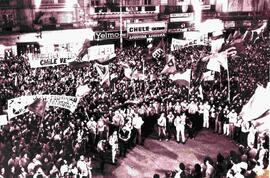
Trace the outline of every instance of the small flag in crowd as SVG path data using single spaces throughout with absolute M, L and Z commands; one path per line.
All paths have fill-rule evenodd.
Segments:
M 206 81 L 213 81 L 214 79 L 214 71 L 206 71 L 208 72 L 204 72 L 203 75 L 203 80 Z
M 33 112 L 37 115 L 41 117 L 43 117 L 44 113 L 45 113 L 46 101 L 44 101 L 41 99 L 36 99 L 33 103 L 28 106 L 28 110 Z
M 161 74 L 168 74 L 175 73 L 176 71 L 176 64 L 175 57 L 173 55 L 169 54 L 167 55 L 166 56 L 166 64 L 164 68 L 161 72 Z
M 220 66 L 221 66 L 226 70 L 228 70 L 227 53 L 226 50 L 225 52 L 221 52 L 216 54 L 211 55 L 209 61 L 207 65 L 207 69 L 218 72 L 220 72 Z
M 171 75 L 169 78 L 181 86 L 190 86 L 191 74 L 191 69 L 187 69 L 184 73 L 181 73 L 179 72 Z
M 77 59 L 80 60 L 88 53 L 88 49 L 91 45 L 90 44 L 90 40 L 89 39 L 85 39 L 84 43 L 83 43 L 82 47 L 79 52 L 77 56 Z
M 110 83 L 109 77 L 109 65 L 101 65 L 96 63 L 95 66 L 97 71 L 99 75 L 101 80 L 100 84 L 102 85 L 106 83 L 109 87 Z
M 90 90 L 91 89 L 87 86 L 89 85 L 79 85 L 81 86 L 77 87 L 76 93 L 76 97 L 83 97 L 88 94 L 89 94 Z

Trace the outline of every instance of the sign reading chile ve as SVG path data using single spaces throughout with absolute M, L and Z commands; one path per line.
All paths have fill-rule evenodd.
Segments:
M 164 21 L 157 21 L 155 22 L 136 23 L 131 23 L 127 24 L 127 33 L 129 37 L 135 35 L 143 35 L 160 34 L 165 34 L 167 31 L 167 23 Z

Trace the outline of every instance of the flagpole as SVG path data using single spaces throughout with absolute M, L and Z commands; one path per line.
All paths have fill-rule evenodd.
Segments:
M 45 115 L 45 111 L 44 111 L 42 116 L 41 121 L 39 125 L 39 128 L 37 136 L 37 140 L 36 141 L 38 142 L 39 137 L 41 129 L 41 125 L 44 119 Z
M 229 70 L 227 68 L 227 73 L 228 87 L 228 100 L 230 104 L 230 83 Z

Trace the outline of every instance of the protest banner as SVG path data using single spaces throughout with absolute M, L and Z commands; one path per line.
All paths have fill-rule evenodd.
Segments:
M 9 118 L 13 118 L 17 116 L 21 115 L 29 111 L 28 108 L 28 106 L 34 102 L 38 98 L 43 100 L 47 102 L 46 107 L 52 106 L 55 107 L 59 107 L 67 109 L 71 111 L 72 112 L 74 112 L 79 102 L 79 97 L 60 95 L 34 95 L 32 96 L 20 96 L 22 97 L 15 98 L 8 100 L 8 114 Z
M 29 57 L 29 61 L 31 69 L 32 68 L 37 68 L 53 66 L 60 65 L 66 65 L 70 62 L 74 61 L 76 59 L 76 55 L 73 53 L 53 53 L 51 54 L 31 54 Z
M 98 60 L 102 59 L 110 57 L 109 58 L 115 57 L 115 48 L 114 44 L 109 44 L 107 45 L 91 46 L 88 50 L 88 60 L 91 61 Z
M 207 41 L 203 40 L 183 40 L 172 38 L 171 47 L 171 51 L 179 50 L 179 49 L 190 46 L 201 45 L 209 45 Z

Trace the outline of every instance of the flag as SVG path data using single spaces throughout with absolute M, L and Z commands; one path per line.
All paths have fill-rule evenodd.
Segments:
M 180 86 L 184 85 L 182 86 L 190 86 L 191 70 L 192 69 L 188 69 L 183 73 L 178 73 L 180 72 L 173 74 L 171 74 L 169 78 L 173 81 L 180 85 Z
M 113 60 L 116 56 L 116 54 L 114 53 L 109 55 L 102 57 L 104 58 L 96 59 L 96 62 L 103 65 L 106 65 Z
M 41 99 L 36 99 L 33 103 L 28 106 L 28 110 L 33 112 L 37 115 L 41 117 L 43 117 L 44 113 L 45 113 L 46 101 L 44 101 Z
M 119 63 L 119 65 L 121 65 L 124 69 L 124 75 L 127 79 L 131 79 L 132 78 L 132 74 L 133 72 L 131 67 L 127 64 L 123 62 Z
M 106 84 L 109 86 L 110 84 L 109 76 L 110 78 L 109 71 L 109 65 L 101 65 L 96 63 L 95 66 L 98 73 L 100 77 L 101 81 L 100 83 L 101 85 Z
M 214 72 L 212 71 L 206 71 L 208 72 L 204 72 L 203 75 L 203 80 L 206 81 L 213 81 L 214 79 Z
M 77 87 L 76 93 L 76 97 L 83 97 L 88 94 L 89 94 L 90 90 L 91 89 L 87 86 L 89 85 L 79 85 L 81 86 Z
M 207 69 L 213 71 L 220 72 L 220 64 L 217 59 L 216 61 L 216 58 L 212 57 L 211 57 L 209 60 L 208 64 L 207 65 Z
M 91 45 L 90 44 L 90 40 L 89 39 L 85 39 L 85 40 L 80 50 L 79 51 L 78 56 L 77 54 L 77 59 L 80 60 L 88 53 L 88 49 Z
M 210 55 L 210 57 L 209 61 L 207 65 L 207 69 L 218 72 L 220 72 L 220 65 L 226 70 L 228 70 L 227 53 L 227 51 L 223 51 L 225 52 L 221 52 L 216 54 Z
M 132 79 L 139 80 L 145 80 L 146 76 L 141 72 L 140 72 L 137 70 L 135 70 L 132 74 Z
M 264 21 L 261 27 L 260 27 L 256 29 L 252 30 L 252 33 L 257 33 L 258 37 L 259 36 L 263 33 L 264 33 L 267 27 L 267 21 Z
M 165 54 L 165 46 L 163 38 L 162 38 L 158 45 L 154 50 L 152 54 L 152 57 L 156 59 L 162 58 Z
M 166 64 L 162 71 L 161 70 L 161 74 L 166 74 L 175 73 L 176 71 L 176 64 L 174 56 L 170 54 L 169 53 L 166 57 Z
M 258 86 L 255 91 L 255 92 L 248 102 L 248 103 L 244 105 L 241 111 L 240 116 L 246 121 L 250 121 L 255 119 L 263 115 L 266 111 L 270 110 L 270 83 L 269 81 L 267 88 L 265 88 L 262 86 L 258 85 Z

